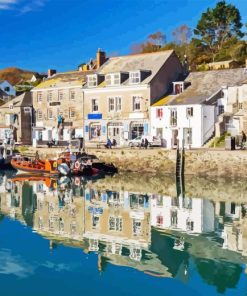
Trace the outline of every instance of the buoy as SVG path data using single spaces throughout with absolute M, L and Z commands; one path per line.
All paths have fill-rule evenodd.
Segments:
M 75 169 L 79 170 L 80 168 L 80 163 L 81 162 L 77 161 L 75 163 Z
M 76 186 L 80 186 L 80 179 L 81 178 L 77 177 L 75 179 L 75 184 Z

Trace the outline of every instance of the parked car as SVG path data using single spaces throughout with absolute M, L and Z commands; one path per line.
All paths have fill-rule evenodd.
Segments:
M 157 147 L 161 146 L 161 139 L 157 137 L 153 136 L 139 136 L 129 141 L 129 144 L 128 142 L 129 147 L 139 147 L 141 146 L 142 140 L 143 140 L 147 139 L 149 144 L 148 145 L 149 147 L 153 146 L 157 146 Z

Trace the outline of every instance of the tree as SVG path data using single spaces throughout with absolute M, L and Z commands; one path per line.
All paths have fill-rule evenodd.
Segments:
M 209 49 L 214 59 L 216 53 L 221 50 L 224 44 L 227 40 L 233 36 L 240 38 L 244 36 L 241 30 L 242 26 L 240 13 L 238 9 L 234 5 L 228 4 L 224 0 L 218 2 L 215 8 L 208 8 L 206 12 L 202 13 L 202 15 L 194 31 L 194 33 L 199 41 L 208 49 Z
M 166 37 L 165 34 L 159 31 L 158 31 L 154 33 L 149 35 L 147 38 L 147 40 L 142 43 L 137 43 L 132 45 L 131 48 L 131 52 L 134 53 L 141 53 L 156 52 L 162 49 L 162 45 L 163 47 L 166 41 Z
M 192 37 L 192 32 L 190 28 L 185 24 L 182 25 L 176 28 L 175 29 L 172 33 L 174 40 L 175 43 L 178 44 L 182 45 L 183 44 L 188 44 L 190 41 L 191 35 Z

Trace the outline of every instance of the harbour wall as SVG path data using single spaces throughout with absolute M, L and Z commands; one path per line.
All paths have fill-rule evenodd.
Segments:
M 117 166 L 120 173 L 127 172 L 133 172 L 157 174 L 160 175 L 175 174 L 176 166 L 176 150 L 156 149 L 149 149 L 145 150 L 141 149 L 95 149 L 91 148 L 86 150 L 87 153 L 94 154 L 101 160 L 106 162 L 110 162 Z M 185 164 L 184 175 L 210 176 L 237 177 L 247 177 L 247 151 L 243 150 L 232 151 L 218 150 L 205 150 L 200 149 L 196 150 L 185 150 Z M 39 152 L 42 157 L 51 157 L 56 156 L 59 150 L 55 148 L 51 149 L 40 148 Z

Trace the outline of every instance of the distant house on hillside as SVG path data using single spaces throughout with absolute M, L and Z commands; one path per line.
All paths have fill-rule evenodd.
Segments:
M 229 60 L 225 61 L 213 62 L 210 63 L 198 65 L 197 68 L 198 71 L 205 70 L 215 70 L 230 69 L 239 68 L 239 66 L 240 66 L 238 62 L 234 60 Z
M 45 74 L 34 73 L 30 80 L 30 82 L 35 82 L 39 81 L 40 82 L 44 79 L 48 77 L 48 76 L 49 75 Z
M 5 101 L 6 101 L 16 96 L 16 91 L 14 87 L 6 80 L 0 80 L 0 89 L 2 92 L 0 94 L 0 98 Z

